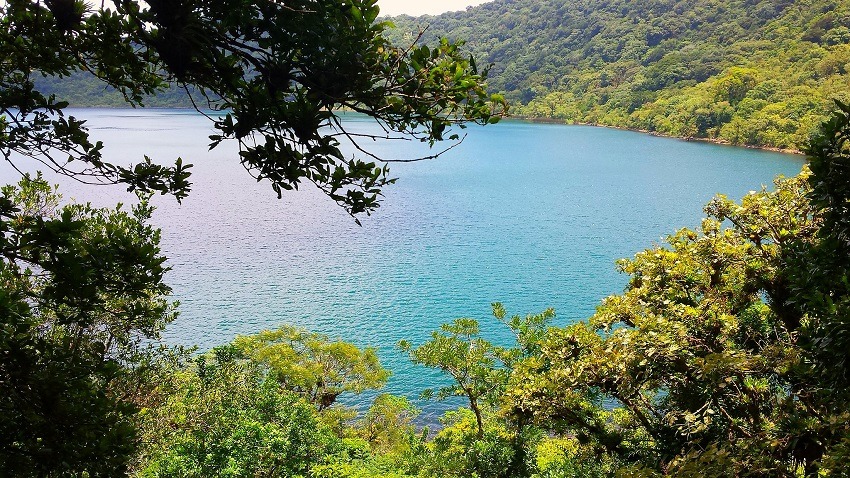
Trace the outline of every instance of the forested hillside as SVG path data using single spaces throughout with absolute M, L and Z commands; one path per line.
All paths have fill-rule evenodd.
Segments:
M 477 7 L 436 16 L 393 18 L 392 40 L 400 44 L 410 43 L 425 27 L 424 42 L 441 36 L 466 40 L 466 48 L 480 62 L 492 63 L 490 86 L 505 93 L 512 102 L 515 115 L 625 127 L 678 136 L 718 139 L 731 143 L 796 149 L 823 117 L 833 97 L 850 98 L 850 2 L 843 0 L 708 0 L 700 2 L 677 0 L 497 0 Z
M 51 77 L 36 77 L 34 82 L 38 90 L 53 94 L 69 102 L 72 107 L 126 107 L 125 99 L 119 92 L 87 72 L 75 72 L 63 78 Z M 143 101 L 143 105 L 149 107 L 161 107 L 192 108 L 192 103 L 184 91 L 175 87 L 160 89 L 155 95 L 146 96 Z

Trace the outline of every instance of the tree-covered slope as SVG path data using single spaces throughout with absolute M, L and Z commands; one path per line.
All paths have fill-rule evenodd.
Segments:
M 505 93 L 514 104 L 513 114 L 626 127 L 679 136 L 719 139 L 737 144 L 797 148 L 822 118 L 833 97 L 850 98 L 850 3 L 846 0 L 708 0 L 700 2 L 681 0 L 497 0 L 477 7 L 438 16 L 394 17 L 393 41 L 409 44 L 424 27 L 424 41 L 443 36 L 467 41 L 466 49 L 481 63 L 492 63 L 490 86 Z

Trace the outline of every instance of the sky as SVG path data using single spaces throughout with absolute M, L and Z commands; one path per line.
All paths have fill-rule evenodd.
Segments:
M 392 16 L 403 14 L 417 16 L 426 14 L 435 15 L 449 11 L 464 10 L 468 6 L 480 5 L 488 0 L 377 0 L 381 10 L 381 15 Z

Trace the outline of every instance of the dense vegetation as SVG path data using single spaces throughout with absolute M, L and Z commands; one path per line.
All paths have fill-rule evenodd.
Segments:
M 550 326 L 555 311 L 512 317 L 497 303 L 492 316 L 516 336 L 514 344 L 493 344 L 479 335 L 480 322 L 466 317 L 440 327 L 425 344 L 399 343 L 413 362 L 443 371 L 448 381 L 423 395 L 439 399 L 457 395 L 469 405 L 442 416 L 442 428 L 433 435 L 412 425 L 417 411 L 406 398 L 377 394 L 368 410 L 359 413 L 340 404 L 339 395 L 379 391 L 388 377 L 374 351 L 290 326 L 241 338 L 201 355 L 158 345 L 159 333 L 174 317 L 157 230 L 149 226 L 149 196 L 157 191 L 181 197 L 190 189 L 185 164 L 163 167 L 149 160 L 136 167 L 119 167 L 101 157 L 102 145 L 90 143 L 84 124 L 64 114 L 66 103 L 37 89 L 35 76 L 92 72 L 134 106 L 167 83 L 185 86 L 224 112 L 213 143 L 229 138 L 240 142 L 240 161 L 279 190 L 311 181 L 354 214 L 373 210 L 387 171 L 370 162 L 342 159 L 336 138 L 323 127 L 335 122 L 333 106 L 355 107 L 390 128 L 434 144 L 458 121 L 492 122 L 501 112 L 502 98 L 487 95 L 478 70 L 450 41 L 406 51 L 394 49 L 383 35 L 373 0 L 306 0 L 299 4 L 252 0 L 118 1 L 117 11 L 86 12 L 82 2 L 12 0 L 0 6 L 0 150 L 13 166 L 28 158 L 67 176 L 125 184 L 139 193 L 138 205 L 129 209 L 67 205 L 39 175 L 0 190 L 0 473 L 16 476 L 268 477 L 394 477 L 843 476 L 850 458 L 850 116 L 850 108 L 841 102 L 805 148 L 812 162 L 798 177 L 777 179 L 775 190 L 749 193 L 739 204 L 720 195 L 705 208 L 707 216 L 698 230 L 682 229 L 660 245 L 619 263 L 631 279 L 625 293 L 605 299 L 591 319 L 563 328 Z M 726 81 L 705 79 L 737 109 L 765 82 L 743 67 L 720 67 Z M 786 4 L 751 27 L 764 29 L 794 9 Z M 835 20 L 810 29 L 827 45 L 837 29 Z M 358 81 L 341 85 L 334 80 L 351 75 Z
M 390 37 L 399 44 L 409 43 L 426 26 L 425 40 L 443 36 L 466 40 L 466 48 L 479 61 L 492 63 L 490 86 L 506 94 L 516 115 L 631 128 L 682 137 L 711 138 L 738 144 L 800 149 L 835 97 L 850 100 L 850 3 L 840 0 L 711 0 L 699 2 L 676 0 L 631 1 L 627 0 L 496 0 L 464 11 L 417 18 L 402 16 L 391 19 L 397 28 Z
M 143 202 L 130 210 L 95 209 L 84 205 L 61 205 L 56 193 L 41 178 L 23 179 L 19 187 L 5 186 L 0 197 L 0 321 L 0 414 L 0 467 L 7 476 L 75 476 L 84 469 L 94 476 L 104 476 L 121 469 L 134 448 L 136 429 L 132 419 L 135 409 L 156 386 L 150 373 L 171 360 L 174 351 L 160 348 L 152 341 L 174 316 L 173 305 L 166 300 L 170 289 L 162 283 L 165 258 L 158 249 L 159 232 L 146 224 L 152 210 Z
M 630 128 L 679 137 L 704 138 L 737 144 L 800 150 L 812 130 L 822 121 L 832 99 L 850 100 L 850 4 L 839 0 L 749 0 L 694 2 L 678 0 L 629 1 L 625 0 L 496 0 L 464 11 L 416 18 L 403 16 L 390 19 L 396 26 L 386 34 L 396 45 L 407 46 L 416 40 L 421 29 L 427 29 L 422 39 L 427 43 L 442 37 L 466 41 L 466 48 L 482 65 L 491 63 L 490 86 L 511 100 L 514 115 Z M 78 106 L 119 106 L 126 103 L 118 92 L 83 73 L 74 73 L 60 80 L 48 78 L 35 81 L 43 91 L 52 92 Z M 151 106 L 192 106 L 185 93 L 172 88 L 144 100 Z

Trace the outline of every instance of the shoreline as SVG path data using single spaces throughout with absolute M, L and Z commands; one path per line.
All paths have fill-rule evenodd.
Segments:
M 508 116 L 504 120 L 531 122 L 529 123 L 587 126 L 606 128 L 635 132 L 663 138 L 676 139 L 690 142 L 693 141 L 725 146 L 753 149 L 802 156 L 806 156 L 801 150 L 766 146 L 734 144 L 722 139 L 714 138 L 685 137 L 667 134 L 654 131 L 595 123 L 585 122 L 571 122 L 561 119 L 540 117 Z M 69 106 L 70 109 L 164 109 L 197 111 L 193 108 L 184 106 L 147 106 L 139 108 L 128 108 L 120 106 Z M 349 113 L 353 112 L 344 109 L 338 111 Z
M 767 151 L 800 156 L 806 156 L 801 150 L 766 146 L 735 144 L 725 140 L 717 138 L 683 137 L 654 131 L 595 123 L 585 122 L 570 122 L 560 119 L 516 116 L 505 118 L 509 120 L 525 121 L 530 123 L 551 124 L 556 124 L 599 127 L 635 132 L 663 138 L 676 139 L 691 142 L 700 142 L 718 145 Z

